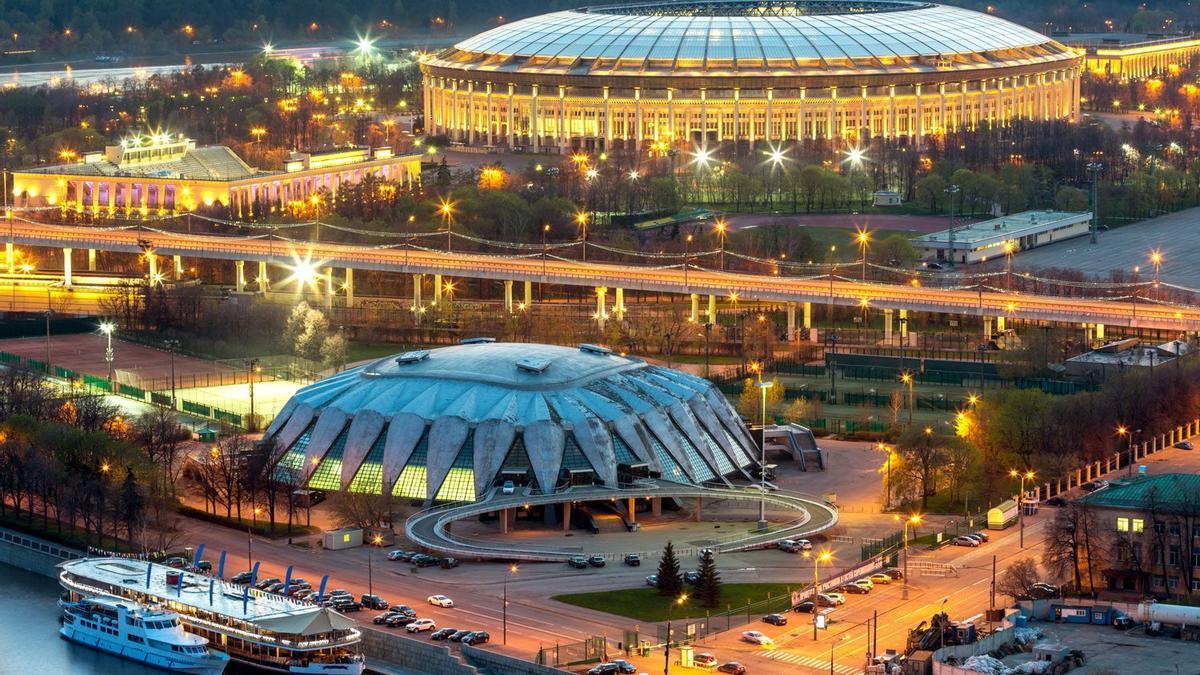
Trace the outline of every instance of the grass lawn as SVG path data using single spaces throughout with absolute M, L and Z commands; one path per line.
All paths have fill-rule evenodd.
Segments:
M 669 599 L 659 595 L 657 589 L 648 587 L 584 593 L 568 594 L 553 596 L 554 600 L 577 606 L 648 622 L 667 621 L 671 603 Z M 773 583 L 733 583 L 721 585 L 722 597 L 718 607 L 707 609 L 690 600 L 681 608 L 676 608 L 671 617 L 676 619 L 705 617 L 707 612 L 714 614 L 770 599 L 770 603 L 755 610 L 758 614 L 784 610 L 791 605 L 791 591 L 798 590 L 804 586 Z
M 233 529 L 253 531 L 257 535 L 275 539 L 281 539 L 285 537 L 298 537 L 320 533 L 320 528 L 296 523 L 292 524 L 290 536 L 288 532 L 286 522 L 276 522 L 272 528 L 270 523 L 262 519 L 229 517 L 204 511 L 193 507 L 183 505 L 178 509 L 181 515 L 194 518 Z
M 851 229 L 831 227 L 811 226 L 805 225 L 802 230 L 811 236 L 815 242 L 817 251 L 828 252 L 831 246 L 836 246 L 837 250 L 834 256 L 834 262 L 848 262 L 858 259 L 858 249 L 854 241 L 855 231 Z M 914 236 L 913 231 L 878 229 L 871 231 L 871 238 L 874 243 L 896 234 L 908 240 Z M 822 253 L 822 259 L 812 261 L 815 263 L 825 263 L 827 253 Z

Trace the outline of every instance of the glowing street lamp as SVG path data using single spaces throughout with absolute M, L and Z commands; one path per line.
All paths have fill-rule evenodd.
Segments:
M 902 599 L 908 599 L 908 576 L 909 540 L 909 525 L 914 526 L 921 523 L 922 517 L 918 514 L 912 514 L 905 520 L 904 525 L 903 541 L 904 563 L 903 573 L 904 579 Z M 927 427 L 927 433 L 932 432 Z
M 370 57 L 374 51 L 374 40 L 368 35 L 366 36 L 358 36 L 356 43 L 355 52 L 364 58 L 370 58 Z
M 381 546 L 383 540 L 382 539 L 381 535 L 377 534 L 371 539 L 371 547 L 369 548 L 368 559 L 368 594 L 373 595 L 373 561 L 374 551 Z
M 689 596 L 685 593 L 673 600 L 669 608 L 664 655 L 664 675 L 669 675 L 670 667 L 670 651 L 673 614 L 675 607 L 684 605 Z
M 758 529 L 761 533 L 767 530 L 768 524 L 765 515 L 765 496 L 766 492 L 765 481 L 766 472 L 765 449 L 767 418 L 766 420 L 766 406 L 768 390 L 775 386 L 773 381 L 763 381 L 761 367 L 759 373 L 759 381 L 757 385 L 761 392 L 761 404 L 762 422 L 760 450 L 760 508 Z
M 768 150 L 763 152 L 767 157 L 766 162 L 772 165 L 772 168 L 781 168 L 788 159 L 787 154 L 787 149 L 781 146 L 773 146 Z
M 503 606 L 502 613 L 503 619 L 502 644 L 507 644 L 507 608 L 508 604 L 507 595 L 507 585 L 510 577 L 515 576 L 519 570 L 517 564 L 512 564 L 508 567 L 503 584 Z
M 452 227 L 452 223 L 454 208 L 454 202 L 441 198 L 439 202 L 438 211 L 444 222 L 447 235 L 447 253 L 451 252 Z
M 821 563 L 830 564 L 833 558 L 832 553 L 825 549 L 814 557 L 809 551 L 804 551 L 802 555 L 806 558 L 813 557 L 813 581 L 812 587 L 813 591 L 812 595 L 813 611 L 813 639 L 817 641 L 817 598 L 819 591 L 819 566 Z
M 859 147 L 853 147 L 843 152 L 844 156 L 843 162 L 849 164 L 851 169 L 862 169 L 865 161 L 867 158 L 865 151 Z
M 1154 286 L 1158 288 L 1159 284 L 1160 270 L 1163 259 L 1160 249 L 1155 249 L 1151 251 L 1150 260 L 1154 267 Z
M 700 169 L 707 169 L 712 161 L 713 152 L 705 147 L 698 147 L 693 150 L 692 154 L 692 162 Z
M 913 422 L 913 394 L 914 378 L 910 371 L 905 371 L 900 374 L 900 382 L 908 387 L 908 423 L 911 428 Z
M 586 263 L 587 243 L 587 231 L 589 218 L 587 212 L 581 211 L 576 214 L 575 219 L 580 229 L 582 250 L 582 260 Z
M 1031 469 L 1024 472 L 1019 472 L 1014 469 L 1009 472 L 1010 477 L 1020 479 L 1020 490 L 1017 501 L 1018 505 L 1018 516 L 1020 532 L 1019 541 L 1020 548 L 1024 547 L 1024 527 L 1023 523 L 1025 490 L 1025 480 L 1034 478 L 1035 474 Z
M 725 268 L 725 248 L 727 232 L 728 228 L 727 223 L 723 218 L 718 218 L 715 222 L 715 230 L 718 236 L 720 251 L 720 268 L 723 272 Z
M 114 358 L 114 354 L 112 342 L 112 336 L 116 329 L 116 322 L 107 321 L 100 323 L 100 332 L 105 336 L 107 341 L 105 355 L 108 371 L 108 377 L 110 385 L 110 391 L 113 391 L 114 371 L 113 364 Z
M 1006 256 L 1006 290 L 1011 292 L 1012 270 L 1012 263 L 1013 255 L 1016 249 L 1015 244 L 1011 241 L 1006 241 L 1004 244 L 1004 252 Z
M 862 264 L 862 280 L 865 284 L 867 271 L 867 252 L 872 234 L 864 227 L 862 228 L 856 228 L 855 241 L 859 245 Z

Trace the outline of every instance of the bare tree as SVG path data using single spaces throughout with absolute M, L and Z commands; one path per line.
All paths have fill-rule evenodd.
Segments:
M 187 430 L 179 424 L 173 411 L 156 406 L 142 414 L 135 422 L 133 430 L 134 437 L 144 449 L 150 461 L 163 468 L 163 493 L 174 494 L 181 469 L 180 463 L 181 443 L 189 437 Z
M 1040 580 L 1038 564 L 1033 558 L 1026 557 L 1016 561 L 1005 570 L 997 580 L 996 590 L 1011 597 L 1015 600 L 1026 596 L 1029 587 Z
M 339 526 L 365 528 L 377 527 L 384 523 L 390 522 L 394 508 L 394 499 L 391 494 L 370 494 L 344 491 L 333 494 L 327 502 L 332 517 Z

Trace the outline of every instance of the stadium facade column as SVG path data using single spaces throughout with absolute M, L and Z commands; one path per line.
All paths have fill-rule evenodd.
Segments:
M 157 254 L 151 250 L 144 253 L 147 260 L 149 277 L 152 283 L 158 276 Z
M 890 344 L 893 336 L 893 310 L 886 308 L 883 310 L 884 318 L 884 342 Z
M 656 517 L 662 515 L 662 497 L 651 497 L 651 514 Z
M 269 288 L 269 278 L 267 265 L 267 261 L 258 261 L 258 275 L 256 281 L 259 293 L 265 293 Z
M 837 127 L 837 87 L 830 87 L 830 105 L 828 113 L 828 123 L 826 131 L 827 139 L 831 141 L 835 138 L 835 127 Z
M 613 138 L 613 130 L 612 119 L 610 109 L 610 89 L 606 85 L 603 89 L 604 138 L 604 150 L 610 152 Z
M 627 500 L 627 506 L 629 521 L 631 524 L 636 523 L 636 497 L 628 497 Z
M 531 126 L 530 131 L 531 142 L 533 147 L 533 152 L 536 153 L 540 151 L 540 136 L 538 106 L 538 84 L 531 84 L 531 105 L 530 122 Z
M 559 154 L 566 154 L 566 149 L 570 142 L 570 135 L 568 127 L 567 115 L 565 103 L 565 86 L 558 86 L 558 97 L 559 101 L 557 127 Z
M 1101 323 L 1096 323 L 1095 326 L 1095 336 L 1096 340 L 1104 341 L 1105 337 L 1105 326 Z
M 674 95 L 674 88 L 667 88 L 667 109 L 668 115 L 667 126 L 668 138 L 672 145 L 674 144 L 675 138 Z
M 636 131 L 635 136 L 637 144 L 635 150 L 640 153 L 644 137 L 644 133 L 641 104 L 641 87 L 634 87 L 635 117 Z
M 896 116 L 895 85 L 889 85 L 888 90 L 889 99 L 887 123 L 884 126 L 884 138 L 896 138 L 898 134 Z
M 741 123 L 740 106 L 740 87 L 733 87 L 733 117 L 734 121 L 732 129 L 733 135 L 733 139 L 735 146 L 735 154 L 736 154 L 740 137 L 740 127 Z
M 240 294 L 245 291 L 245 273 L 244 269 L 245 265 L 244 261 L 239 260 L 235 261 L 236 275 L 236 292 Z
M 697 523 L 701 522 L 702 514 L 702 499 L 698 495 L 695 499 L 694 519 Z
M 466 123 L 468 131 L 468 143 L 473 146 L 476 140 L 476 130 L 474 108 L 474 80 L 468 80 L 467 85 Z
M 798 116 L 796 139 L 802 143 L 806 138 L 806 127 L 805 108 L 807 89 L 802 87 L 799 91 Z
M 864 139 L 868 139 L 871 137 L 870 122 L 868 114 L 868 86 L 861 86 L 860 101 L 860 111 L 858 123 L 858 128 L 866 132 L 858 134 L 858 141 L 861 147 Z
M 88 248 L 88 271 L 92 272 L 96 271 L 96 249 L 92 248 Z
M 486 82 L 485 102 L 486 112 L 486 141 L 488 146 L 494 146 L 494 128 L 493 119 L 494 111 L 492 98 L 493 90 L 493 82 Z
M 69 288 L 72 286 L 72 254 L 73 250 L 70 248 L 63 248 L 63 286 Z
M 924 138 L 924 118 L 921 97 L 921 84 L 914 84 L 915 102 L 915 116 L 916 144 L 918 149 L 923 148 Z M 909 131 L 911 136 L 914 127 L 910 124 Z
M 507 118 L 507 143 L 510 149 L 515 145 L 515 105 L 514 96 L 515 88 L 514 84 L 509 83 L 507 89 L 507 108 L 506 112 Z
M 996 331 L 1004 331 L 1006 328 L 1006 316 L 997 316 L 996 319 Z
M 899 309 L 899 323 L 901 343 L 906 345 L 908 336 L 908 310 L 904 309 Z
M 572 503 L 568 500 L 563 502 L 563 508 L 562 527 L 564 532 L 570 530 L 571 516 L 571 507 Z
M 504 288 L 504 309 L 507 314 L 513 314 L 513 280 L 506 280 L 503 282 Z
M 806 330 L 810 330 L 812 327 L 812 302 L 803 302 L 803 326 Z
M 614 313 L 618 321 L 623 321 L 625 312 L 624 293 L 622 288 L 615 288 L 615 294 Z
M 939 115 L 938 130 L 945 134 L 946 128 L 946 102 L 945 83 L 939 83 L 938 87 L 939 95 Z
M 773 87 L 767 87 L 766 92 L 766 100 L 765 129 L 764 140 L 770 142 L 774 137 L 772 133 L 773 123 Z
M 345 303 L 346 307 L 353 307 L 355 303 L 354 288 L 353 269 L 348 267 L 345 270 L 344 284 L 345 296 Z

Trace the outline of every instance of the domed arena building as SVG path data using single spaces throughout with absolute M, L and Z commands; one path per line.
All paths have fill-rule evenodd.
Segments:
M 958 129 L 1008 124 L 1017 119 L 1040 120 L 1073 119 L 1078 115 L 1081 56 L 1052 38 L 988 14 L 911 0 L 712 0 L 605 5 L 551 13 L 499 26 L 422 60 L 427 131 L 473 145 L 506 146 L 537 151 L 627 151 L 730 144 L 752 148 L 757 142 L 819 141 L 837 145 L 881 138 L 921 146 L 927 136 Z
M 712 384 L 701 378 L 612 353 L 606 348 L 589 345 L 571 347 L 479 341 L 475 343 L 403 353 L 337 374 L 297 391 L 265 433 L 277 453 L 276 475 L 300 487 L 393 495 L 420 502 L 475 502 L 509 479 L 529 494 L 550 495 L 575 486 L 603 486 L 614 490 L 641 477 L 679 485 L 725 487 L 738 478 L 747 484 L 756 474 L 757 448 L 736 411 Z

